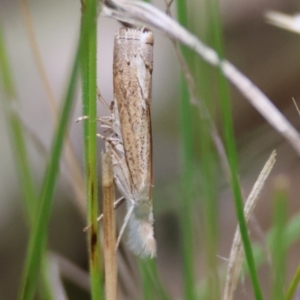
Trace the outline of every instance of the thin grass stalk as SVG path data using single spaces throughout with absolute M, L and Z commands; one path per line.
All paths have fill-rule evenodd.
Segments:
M 243 210 L 243 201 L 238 176 L 238 162 L 236 150 L 231 111 L 230 99 L 228 85 L 222 72 L 220 70 L 218 78 L 218 84 L 221 97 L 221 113 L 223 121 L 223 126 L 225 142 L 231 173 L 231 181 L 237 217 L 243 244 L 247 263 L 249 267 L 252 284 L 256 300 L 262 300 L 263 298 L 253 257 L 252 249 L 245 218 Z M 214 24 L 214 36 L 216 48 L 219 57 L 223 58 L 224 54 L 222 36 L 222 29 L 220 19 L 219 5 L 218 1 L 211 2 L 212 7 L 211 12 L 212 12 L 211 16 Z
M 155 260 L 149 260 L 148 263 L 149 269 L 151 273 L 151 277 L 154 283 L 155 288 L 155 292 L 158 298 L 158 299 L 165 300 L 169 300 L 171 299 L 165 288 L 162 284 L 162 283 L 158 274 L 157 265 Z
M 285 299 L 288 300 L 292 300 L 296 291 L 297 287 L 299 286 L 300 278 L 300 267 L 299 265 L 294 276 L 288 288 Z M 298 106 L 294 98 L 293 97 L 293 101 L 297 111 L 300 116 L 300 111 Z M 287 225 L 286 236 L 289 231 L 288 228 L 289 228 Z M 296 234 L 300 232 L 297 229 Z M 287 244 L 288 240 L 286 237 L 286 244 Z M 288 249 L 287 245 L 284 245 L 286 246 L 286 249 Z M 300 222 L 298 223 L 299 225 L 300 223 Z
M 190 104 L 197 108 L 198 114 L 197 119 L 200 118 L 203 123 L 207 126 L 214 144 L 216 151 L 218 154 L 223 171 L 229 183 L 230 182 L 229 175 L 229 167 L 224 145 L 220 136 L 217 128 L 213 121 L 212 117 L 208 109 L 208 105 L 204 101 L 202 97 L 200 98 L 196 92 L 196 87 L 195 80 L 190 71 L 190 68 L 187 63 L 180 50 L 178 42 L 173 42 L 179 64 L 185 78 L 189 90 L 190 98 Z M 207 86 L 207 82 L 210 82 L 208 77 L 204 77 L 200 80 L 198 72 L 200 70 L 198 62 L 196 70 L 196 77 L 198 77 L 199 82 L 197 82 L 197 86 L 199 91 L 204 89 L 207 92 L 209 88 L 211 93 L 211 88 L 209 84 Z M 207 102 L 210 103 L 206 98 Z M 202 65 L 201 68 L 202 71 Z
M 87 0 L 82 2 L 81 38 L 81 62 L 82 80 L 83 102 L 83 115 L 89 118 L 83 123 L 84 131 L 85 172 L 86 176 L 87 213 L 87 223 L 91 225 L 88 229 L 89 268 L 90 268 L 91 289 L 92 299 L 100 300 L 103 298 L 100 254 L 100 249 L 99 230 L 97 221 L 98 211 L 97 157 L 97 149 L 96 136 L 97 132 L 96 121 L 97 117 L 96 72 L 97 63 L 96 59 L 97 49 L 97 0 Z
M 193 223 L 192 219 L 193 211 L 192 207 L 193 169 L 193 151 L 192 138 L 191 115 L 191 108 L 189 102 L 189 96 L 186 84 L 182 76 L 181 81 L 180 121 L 183 150 L 183 163 L 182 186 L 183 189 L 182 194 L 182 200 L 181 205 L 182 209 L 181 214 L 181 221 L 183 241 L 183 250 L 184 284 L 185 299 L 196 299 L 194 269 L 194 254 L 193 247 L 194 249 L 193 236 Z
M 24 18 L 25 27 L 29 38 L 30 45 L 34 58 L 35 63 L 43 85 L 44 89 L 46 93 L 46 98 L 51 112 L 53 117 L 55 126 L 57 125 L 57 121 L 58 109 L 56 100 L 47 75 L 34 31 L 34 27 L 30 13 L 27 0 L 19 0 Z M 76 196 L 75 198 L 77 202 L 76 203 L 82 213 L 85 213 L 85 203 L 84 190 L 84 182 L 71 142 L 68 136 L 66 136 L 65 147 L 65 151 L 66 153 L 65 158 L 71 179 L 70 182 Z
M 191 300 L 196 299 L 195 283 L 194 274 L 193 236 L 192 207 L 192 195 L 193 161 L 193 150 L 191 118 L 191 109 L 189 101 L 189 94 L 187 86 L 183 76 L 181 76 L 180 85 L 181 90 L 180 105 L 180 123 L 182 140 L 183 158 L 183 168 L 182 183 L 183 189 L 181 206 L 182 206 L 181 222 L 183 239 L 183 252 L 184 292 L 185 298 Z M 177 15 L 179 22 L 185 26 L 188 26 L 187 11 L 187 4 L 185 0 L 179 0 L 177 3 Z M 187 49 L 182 46 L 181 48 L 184 58 L 188 60 Z
M 142 283 L 143 300 L 152 300 L 152 281 L 150 276 L 148 270 L 147 266 L 148 260 L 145 260 L 139 259 L 139 266 L 141 275 Z
M 219 287 L 217 269 L 217 242 L 218 238 L 217 229 L 217 215 L 215 190 L 210 182 L 214 182 L 215 178 L 213 162 L 215 159 L 211 146 L 211 140 L 209 134 L 210 128 L 206 118 L 201 120 L 197 117 L 193 119 L 193 123 L 198 128 L 200 128 L 200 136 L 198 140 L 200 145 L 201 167 L 203 177 L 201 179 L 201 193 L 204 199 L 204 205 L 205 211 L 204 215 L 205 219 L 205 247 L 207 270 L 207 275 L 210 288 L 207 299 L 218 299 L 219 291 Z M 189 65 L 194 71 L 194 79 L 197 84 L 197 89 L 201 91 L 201 96 L 208 102 L 205 104 L 209 104 L 212 97 L 211 92 L 210 79 L 211 75 L 207 67 L 203 69 L 203 64 L 199 65 L 199 62 L 193 53 L 189 53 L 186 49 L 182 48 L 183 54 Z M 178 8 L 178 13 L 183 15 L 179 19 L 180 23 L 188 27 L 188 22 L 185 16 L 187 15 L 185 2 L 185 10 Z M 187 218 L 191 219 L 192 211 L 191 206 L 186 215 Z M 192 224 L 190 220 L 190 228 L 186 228 L 186 230 L 191 230 Z M 190 129 L 190 135 L 193 135 L 191 126 Z M 192 243 L 187 247 L 192 249 Z M 190 92 L 194 88 L 190 86 Z M 189 97 L 193 97 L 195 95 L 188 95 Z M 187 117 L 185 122 L 188 122 Z
M 238 176 L 237 155 L 235 145 L 234 137 L 232 120 L 231 118 L 230 103 L 228 102 L 229 98 L 223 96 L 221 102 L 223 123 L 223 127 L 225 139 L 225 143 L 227 150 L 231 172 L 231 182 L 233 194 L 236 213 L 241 234 L 246 258 L 247 263 L 249 267 L 250 275 L 255 296 L 255 300 L 262 300 L 263 298 L 258 278 L 257 271 L 255 267 L 252 250 L 251 244 L 245 219 L 243 212 L 243 202 Z M 225 94 L 229 95 L 228 88 L 224 86 L 222 88 L 223 92 L 222 93 L 224 96 Z M 221 79 L 222 81 L 226 79 Z
M 195 124 L 198 129 L 198 135 L 196 138 L 200 146 L 201 177 L 199 187 L 199 192 L 203 204 L 204 234 L 204 247 L 206 270 L 206 276 L 208 284 L 206 299 L 220 299 L 220 292 L 218 270 L 218 259 L 217 252 L 219 235 L 218 232 L 218 216 L 217 193 L 216 185 L 219 177 L 217 173 L 216 158 L 216 154 L 212 146 L 212 142 L 216 138 L 214 129 L 214 110 L 216 102 L 216 94 L 219 92 L 215 90 L 214 75 L 214 70 L 197 57 L 196 53 L 193 52 L 195 63 L 194 81 L 197 82 L 198 101 L 198 105 L 207 109 L 206 115 L 210 118 L 201 119 L 195 118 Z M 201 22 L 199 22 L 199 14 L 192 14 L 193 27 L 192 31 L 196 33 L 208 44 L 213 44 L 211 30 L 212 25 L 211 22 L 209 5 L 205 5 L 204 10 L 201 14 Z M 199 27 L 199 23 L 205 23 L 205 31 Z
M 24 199 L 26 203 L 25 207 L 27 219 L 30 230 L 32 230 L 34 223 L 34 217 L 37 210 L 37 197 L 34 190 L 32 177 L 24 139 L 24 135 L 22 127 L 22 123 L 19 117 L 15 112 L 11 111 L 10 115 L 7 117 L 10 119 L 10 123 L 12 134 L 12 143 L 14 148 L 15 158 L 17 158 L 16 163 L 17 171 Z M 54 299 L 54 295 L 52 293 L 47 275 L 47 271 L 46 269 L 48 265 L 46 262 L 41 265 L 41 277 L 37 284 L 39 285 L 38 292 L 39 296 L 43 299 L 48 300 Z M 42 250 L 43 254 L 42 261 L 48 261 L 47 251 Z
M 273 11 L 267 11 L 265 14 L 265 21 L 271 25 L 276 26 L 285 30 L 287 30 L 295 33 L 300 34 L 299 21 L 298 16 L 296 15 L 291 15 L 279 12 Z
M 216 190 L 211 183 L 216 181 L 215 157 L 213 149 L 211 147 L 211 139 L 213 139 L 214 145 L 219 155 L 225 174 L 228 174 L 229 167 L 228 166 L 224 148 L 220 138 L 211 117 L 211 115 L 208 111 L 209 103 L 213 103 L 211 93 L 212 89 L 210 77 L 211 72 L 208 72 L 208 67 L 201 64 L 195 58 L 194 69 L 194 78 L 191 74 L 185 60 L 182 55 L 176 44 L 176 53 L 185 77 L 186 83 L 189 89 L 190 105 L 198 109 L 193 114 L 193 124 L 195 128 L 199 128 L 198 132 L 195 136 L 196 140 L 200 145 L 200 153 L 202 177 L 199 192 L 204 200 L 205 235 L 205 249 L 209 283 L 210 288 L 208 290 L 211 295 L 206 295 L 205 299 L 217 299 L 219 292 L 219 286 L 217 270 L 217 245 L 218 241 L 217 226 L 217 203 Z M 194 81 L 197 82 L 197 90 L 201 91 L 201 101 L 196 93 Z M 191 54 L 185 56 L 190 58 Z M 202 102 L 205 98 L 206 103 Z
M 79 47 L 78 47 L 66 96 L 63 102 L 61 111 L 59 115 L 59 120 L 57 129 L 54 136 L 51 149 L 49 162 L 46 171 L 39 203 L 39 207 L 36 220 L 32 231 L 30 235 L 29 244 L 27 252 L 24 270 L 23 272 L 21 289 L 19 299 L 25 300 L 29 300 L 33 299 L 34 292 L 42 257 L 42 253 L 44 248 L 47 235 L 48 224 L 50 219 L 52 202 L 55 187 L 59 171 L 59 163 L 63 146 L 63 142 L 67 129 L 75 97 L 74 98 L 76 88 L 77 74 L 79 66 Z
M 169 300 L 171 299 L 167 292 L 162 284 L 158 274 L 156 261 L 152 259 L 139 259 L 139 263 L 140 269 L 142 275 L 142 279 L 143 291 L 144 299 L 150 299 L 148 300 L 156 299 L 165 300 Z
M 11 69 L 8 56 L 8 52 L 5 46 L 5 41 L 3 33 L 2 27 L 0 24 L 0 61 L 1 75 L 3 83 L 3 86 L 5 94 L 6 94 L 8 103 L 10 103 L 16 100 L 16 90 L 14 84 L 14 82 L 12 76 Z
M 217 216 L 218 212 L 216 200 L 216 190 L 210 182 L 215 182 L 217 177 L 215 166 L 215 157 L 214 152 L 210 145 L 212 139 L 217 152 L 224 172 L 229 182 L 229 168 L 224 146 L 211 116 L 211 112 L 214 103 L 212 93 L 214 88 L 211 84 L 211 78 L 212 72 L 205 63 L 200 63 L 195 57 L 194 70 L 195 76 L 191 74 L 190 69 L 181 53 L 178 45 L 174 42 L 176 53 L 178 59 L 187 84 L 189 89 L 190 101 L 190 105 L 197 108 L 197 113 L 193 121 L 194 127 L 199 128 L 200 138 L 196 139 L 201 146 L 200 153 L 202 160 L 201 168 L 203 176 L 201 179 L 201 187 L 199 192 L 204 200 L 205 234 L 205 252 L 207 256 L 206 262 L 208 269 L 208 285 L 211 287 L 207 289 L 208 293 L 206 294 L 205 299 L 217 299 L 219 292 L 219 285 L 217 265 L 217 245 L 218 241 L 217 226 Z M 196 91 L 196 86 L 198 91 L 197 95 Z M 202 94 L 199 98 L 198 94 Z
M 295 298 L 293 298 L 298 287 L 300 282 L 300 267 L 299 265 L 292 280 L 288 288 L 285 298 L 285 300 L 292 300 Z
M 209 287 L 208 292 L 207 299 L 220 299 L 220 291 L 218 273 L 217 251 L 219 234 L 218 233 L 218 223 L 217 212 L 218 212 L 216 192 L 216 180 L 217 176 L 216 171 L 216 167 L 213 162 L 215 157 L 208 129 L 204 124 L 201 124 L 201 163 L 203 178 L 201 186 L 204 203 L 205 239 L 205 258 L 208 282 Z
M 287 215 L 287 196 L 288 184 L 286 178 L 280 177 L 276 179 L 275 186 L 275 197 L 273 217 L 273 225 L 274 231 L 272 240 L 271 244 L 272 264 L 272 300 L 279 300 L 284 299 L 284 288 L 286 268 L 286 255 L 285 238 L 285 234 Z
M 12 76 L 7 53 L 4 42 L 4 38 L 2 34 L 2 29 L 0 26 L 0 68 L 3 80 L 3 85 L 7 100 L 4 104 L 5 108 L 5 115 L 9 124 L 11 141 L 14 152 L 14 156 L 16 159 L 16 166 L 18 178 L 21 186 L 21 190 L 25 201 L 25 209 L 29 228 L 32 229 L 37 208 L 38 201 L 36 192 L 34 186 L 33 179 L 26 147 L 22 122 L 17 111 L 13 108 L 17 101 L 17 95 Z M 50 300 L 54 298 L 49 287 L 49 283 L 45 274 L 46 272 L 44 263 L 41 267 L 42 274 L 40 284 L 39 295 L 45 299 Z M 47 260 L 47 256 L 43 256 L 43 260 Z
M 199 192 L 203 204 L 204 234 L 204 245 L 206 272 L 209 287 L 207 291 L 206 299 L 219 299 L 220 290 L 219 286 L 218 271 L 217 251 L 219 235 L 218 232 L 218 217 L 217 192 L 216 188 L 218 176 L 215 162 L 216 158 L 215 150 L 212 146 L 212 139 L 210 127 L 207 120 L 194 118 L 194 124 L 198 129 L 196 138 L 199 142 L 201 175 L 199 186 Z M 211 76 L 212 71 L 208 69 L 208 66 L 203 64 L 197 60 L 197 66 L 194 77 L 196 82 L 198 82 L 197 88 L 202 99 L 205 99 L 206 106 L 211 112 L 211 107 L 214 102 L 212 91 L 213 90 Z
M 291 219 L 287 225 L 286 229 L 285 238 L 285 245 L 286 249 L 289 249 L 293 243 L 297 242 L 297 241 L 300 237 L 300 214 L 297 214 Z
M 241 235 L 238 227 L 237 227 L 232 245 L 229 260 L 224 291 L 223 296 L 223 300 L 229 300 L 233 299 L 235 290 L 237 285 L 241 270 L 244 259 L 244 252 L 242 246 Z M 252 189 L 245 203 L 244 212 L 247 223 L 258 201 L 260 194 L 271 171 L 275 163 L 276 151 L 274 150 L 266 163 L 263 168 Z
M 113 175 L 112 165 L 111 158 L 109 153 L 102 153 L 101 157 L 102 165 L 102 186 L 103 208 L 103 220 L 104 242 L 103 249 L 104 247 L 104 257 L 105 279 L 105 291 L 106 299 L 113 300 L 117 300 L 117 272 L 116 253 L 115 249 L 116 245 L 116 233 L 115 216 L 114 203 L 115 197 Z
M 25 140 L 21 122 L 17 111 L 13 108 L 17 101 L 16 91 L 11 73 L 11 69 L 9 64 L 7 50 L 5 49 L 4 38 L 2 33 L 2 29 L 0 26 L 0 69 L 3 81 L 4 90 L 6 97 L 4 105 L 11 133 L 11 140 L 14 151 L 14 156 L 17 160 L 16 162 L 17 174 L 21 185 L 21 189 L 25 202 L 25 209 L 28 217 L 29 225 L 33 224 L 37 203 L 37 196 L 35 190 L 27 152 L 25 144 Z
M 49 276 L 51 267 L 53 267 L 53 262 L 47 254 L 48 254 L 45 250 L 43 257 L 42 256 L 41 271 L 41 281 L 39 281 L 39 284 L 37 290 L 38 295 L 40 299 L 47 300 L 55 300 L 55 294 L 58 294 L 53 290 L 53 284 L 51 284 L 51 280 Z M 59 276 L 59 273 L 55 275 Z

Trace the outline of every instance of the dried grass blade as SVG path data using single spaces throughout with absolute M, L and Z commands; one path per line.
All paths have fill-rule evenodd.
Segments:
M 105 289 L 106 299 L 115 300 L 117 299 L 117 269 L 115 248 L 116 242 L 115 231 L 116 233 L 115 222 L 114 197 L 115 195 L 114 190 L 114 186 L 112 165 L 111 158 L 109 153 L 102 153 L 102 184 L 103 206 L 103 218 L 104 240 L 104 256 L 105 278 Z
M 236 288 L 241 269 L 242 264 L 244 257 L 243 247 L 240 234 L 239 227 L 237 227 L 232 245 L 229 261 L 224 292 L 223 300 L 229 300 L 233 299 L 233 295 Z M 247 199 L 245 205 L 244 210 L 246 221 L 248 221 L 257 203 L 258 198 L 261 191 L 275 163 L 276 151 L 274 150 L 266 163 L 252 189 L 250 194 Z
M 274 11 L 270 11 L 265 14 L 266 22 L 274 26 L 300 34 L 300 21 L 299 14 L 294 15 L 290 15 L 279 12 Z

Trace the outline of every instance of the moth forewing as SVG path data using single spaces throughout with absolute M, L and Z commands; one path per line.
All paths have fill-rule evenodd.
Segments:
M 115 133 L 119 136 L 122 149 L 113 149 L 114 147 L 108 146 L 113 157 L 113 162 L 115 181 L 118 188 L 126 199 L 128 210 L 121 233 L 128 222 L 129 232 L 128 244 L 133 252 L 143 257 L 148 256 L 154 257 L 156 253 L 156 244 L 153 234 L 152 193 L 153 176 L 152 167 L 152 141 L 150 108 L 151 104 L 151 95 L 153 60 L 153 36 L 152 32 L 146 29 L 137 29 L 121 28 L 115 37 L 113 75 L 114 81 L 114 106 L 113 113 L 114 117 L 112 126 Z

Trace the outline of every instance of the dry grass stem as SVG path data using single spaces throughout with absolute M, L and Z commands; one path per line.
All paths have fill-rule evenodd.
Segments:
M 47 255 L 45 255 L 43 259 L 43 263 L 45 264 L 44 272 L 46 272 L 47 281 L 48 287 L 51 291 L 51 298 L 53 299 L 68 300 L 68 297 L 61 277 L 59 264 L 55 257 L 51 253 L 47 253 Z
M 272 25 L 300 34 L 300 15 L 298 14 L 294 15 L 290 15 L 278 12 L 272 11 L 270 11 L 265 14 L 266 22 Z
M 88 272 L 85 271 L 80 268 L 74 263 L 65 257 L 59 254 L 60 253 L 50 252 L 52 259 L 56 261 L 59 267 L 59 270 L 60 276 L 75 284 L 77 286 L 88 292 L 90 291 L 90 285 L 89 276 Z
M 114 189 L 113 172 L 111 158 L 109 153 L 102 153 L 101 157 L 102 161 L 102 184 L 103 206 L 103 219 L 104 241 L 104 256 L 105 278 L 105 289 L 106 299 L 113 300 L 117 300 L 117 269 L 115 248 L 116 244 L 115 212 L 114 207 L 114 200 L 115 194 Z
M 292 99 L 294 104 L 297 111 L 300 117 L 300 111 L 295 99 L 293 97 Z
M 244 259 L 244 255 L 239 228 L 237 227 L 232 245 L 231 250 L 228 267 L 226 278 L 223 300 L 232 300 L 234 292 L 236 288 L 242 265 Z M 249 196 L 248 197 L 244 209 L 244 213 L 247 222 L 255 207 L 258 200 L 259 195 L 263 187 L 265 182 L 269 175 L 275 163 L 276 151 L 274 150 L 266 163 L 254 185 Z
M 123 0 L 106 0 L 102 10 L 102 15 L 114 18 L 121 21 L 138 25 L 146 25 L 162 32 L 172 38 L 184 44 L 193 50 L 203 58 L 208 63 L 221 69 L 225 77 L 231 81 L 238 89 L 259 112 L 270 124 L 276 130 L 292 145 L 296 152 L 300 155 L 300 136 L 297 131 L 285 117 L 280 112 L 266 96 L 263 92 L 258 89 L 253 83 L 227 60 L 222 60 L 214 50 L 203 43 L 199 39 L 184 28 L 177 22 L 161 11 L 150 4 L 141 1 Z

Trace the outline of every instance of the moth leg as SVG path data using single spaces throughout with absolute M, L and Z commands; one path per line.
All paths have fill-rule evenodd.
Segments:
M 86 120 L 90 117 L 86 116 L 82 116 L 78 118 L 75 120 L 76 124 L 78 122 L 84 121 L 82 120 Z
M 135 207 L 133 200 L 132 203 L 129 209 L 128 210 L 124 220 L 123 224 L 119 233 L 118 239 L 117 239 L 115 251 L 117 251 L 119 245 L 121 240 L 121 238 L 125 230 L 127 225 L 134 210 L 134 206 Z
M 110 144 L 111 147 L 116 148 L 120 143 L 121 145 L 121 142 L 119 138 L 117 137 L 106 137 L 102 135 L 99 133 L 97 133 L 96 136 L 102 139 L 106 142 Z
M 102 127 L 106 127 L 107 125 L 107 128 L 111 128 L 112 126 L 112 117 L 110 116 L 104 116 L 106 117 L 101 117 L 97 118 L 97 121 L 100 121 L 102 123 L 101 126 Z
M 111 150 L 118 158 L 122 158 L 124 156 L 124 152 L 122 144 L 122 142 L 119 137 L 112 137 L 114 136 L 106 137 L 104 136 L 99 133 L 97 133 L 96 136 L 102 139 L 107 143 L 108 143 L 111 148 Z M 114 134 L 113 132 L 112 135 Z
M 111 109 L 107 102 L 105 100 L 102 96 L 98 87 L 97 88 L 97 97 L 98 99 L 107 110 L 111 113 Z
M 114 202 L 114 209 L 116 209 L 122 204 L 125 199 L 125 197 L 123 196 L 121 197 Z M 102 214 L 97 218 L 97 222 L 100 222 L 103 218 L 103 214 Z M 83 229 L 83 231 L 87 231 L 91 226 L 91 225 L 88 226 Z
M 110 104 L 109 106 L 108 104 L 102 96 L 98 87 L 97 88 L 97 98 L 102 104 L 109 112 L 110 114 L 112 111 Z M 111 126 L 112 120 L 111 116 L 107 116 L 109 117 L 98 117 L 96 120 L 103 123 Z M 85 120 L 89 118 L 88 116 L 81 116 L 83 117 L 79 117 L 76 121 L 77 122 Z
M 89 116 L 82 116 L 78 118 L 75 120 L 76 123 L 79 122 L 89 119 Z M 103 123 L 107 122 L 109 121 L 104 120 L 109 117 L 97 117 L 96 120 Z
M 114 202 L 114 209 L 116 209 L 122 204 L 125 199 L 125 197 L 123 196 L 121 197 Z M 103 218 L 103 214 L 101 214 L 97 219 L 98 222 L 102 220 Z
M 108 104 L 102 96 L 98 87 L 97 88 L 97 98 L 108 111 L 111 114 L 112 112 L 112 105 L 113 104 L 109 105 Z M 111 115 L 110 116 L 101 117 L 97 117 L 96 120 L 108 126 L 107 128 L 112 129 L 112 119 Z M 90 117 L 86 116 L 83 116 L 76 119 L 76 122 L 82 121 L 87 119 Z

